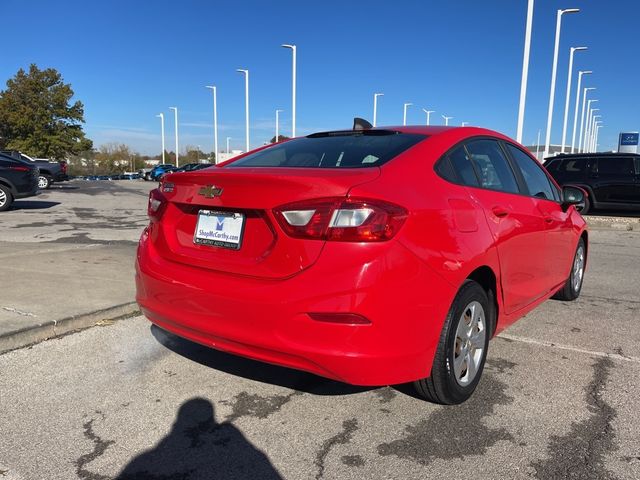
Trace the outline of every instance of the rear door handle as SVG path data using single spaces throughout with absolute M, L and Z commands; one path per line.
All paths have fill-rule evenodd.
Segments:
M 493 214 L 497 217 L 499 218 L 503 218 L 509 215 L 509 211 L 506 207 L 500 206 L 494 206 L 492 209 Z

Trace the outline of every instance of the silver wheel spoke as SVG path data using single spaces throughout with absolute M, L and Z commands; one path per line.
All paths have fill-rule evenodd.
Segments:
M 480 331 L 473 335 L 470 339 L 471 346 L 476 349 L 480 349 L 484 348 L 484 331 Z
M 474 356 L 469 353 L 468 352 L 467 363 L 467 376 L 469 380 L 468 379 L 469 382 L 474 379 L 477 372 L 477 368 L 476 365 L 474 361 Z
M 455 342 L 453 346 L 453 370 L 457 383 L 463 387 L 473 382 L 477 374 L 480 363 L 484 357 L 484 353 L 486 337 L 486 327 L 485 312 L 482 304 L 477 301 L 472 301 L 463 309 L 456 330 Z
M 461 351 L 461 353 L 458 357 L 454 357 L 454 371 L 455 377 L 459 379 L 460 378 L 463 366 L 464 364 L 465 356 Z

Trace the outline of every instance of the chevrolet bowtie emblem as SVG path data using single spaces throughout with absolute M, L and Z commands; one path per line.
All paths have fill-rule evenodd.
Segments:
M 214 185 L 208 185 L 204 187 L 201 187 L 199 191 L 199 195 L 201 195 L 207 198 L 213 198 L 221 195 L 223 189 Z

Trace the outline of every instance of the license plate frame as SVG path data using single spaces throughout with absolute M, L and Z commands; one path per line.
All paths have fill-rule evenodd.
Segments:
M 240 250 L 242 244 L 246 222 L 246 215 L 239 212 L 235 212 L 208 210 L 203 209 L 198 211 L 193 240 L 194 244 L 202 246 L 223 248 L 231 250 Z M 231 218 L 233 222 L 228 222 L 226 218 Z M 237 242 L 228 240 L 230 237 L 233 241 L 237 237 Z M 224 225 L 228 223 L 226 230 Z

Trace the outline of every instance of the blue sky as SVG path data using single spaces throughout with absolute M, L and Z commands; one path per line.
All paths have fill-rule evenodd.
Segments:
M 279 45 L 292 42 L 298 46 L 298 82 L 297 127 L 299 135 L 319 130 L 350 128 L 354 115 L 371 119 L 373 92 L 383 92 L 378 111 L 378 125 L 401 125 L 403 102 L 410 102 L 408 124 L 425 123 L 424 107 L 435 111 L 431 123 L 442 123 L 441 113 L 454 117 L 452 125 L 464 121 L 515 136 L 521 72 L 527 0 L 385 1 L 354 2 L 254 1 L 68 1 L 2 0 L 3 48 L 0 57 L 0 85 L 30 63 L 58 69 L 85 106 L 86 132 L 97 146 L 107 142 L 122 142 L 145 154 L 160 152 L 160 125 L 156 113 L 165 112 L 168 149 L 173 147 L 173 105 L 180 109 L 180 150 L 186 145 L 200 145 L 204 151 L 212 150 L 212 99 L 205 85 L 217 85 L 220 149 L 229 135 L 232 147 L 244 146 L 244 80 L 237 68 L 250 69 L 251 143 L 255 148 L 274 135 L 276 108 L 281 108 L 281 133 L 290 133 L 291 95 L 291 53 Z M 616 148 L 618 132 L 640 130 L 640 83 L 638 27 L 640 4 L 637 0 L 536 0 L 524 136 L 524 144 L 534 143 L 539 129 L 544 142 L 557 8 L 581 8 L 581 13 L 564 16 L 551 143 L 560 143 L 565 96 L 569 47 L 585 45 L 590 50 L 575 54 L 575 70 L 594 70 L 586 85 L 596 87 L 605 126 L 600 132 L 602 149 Z

